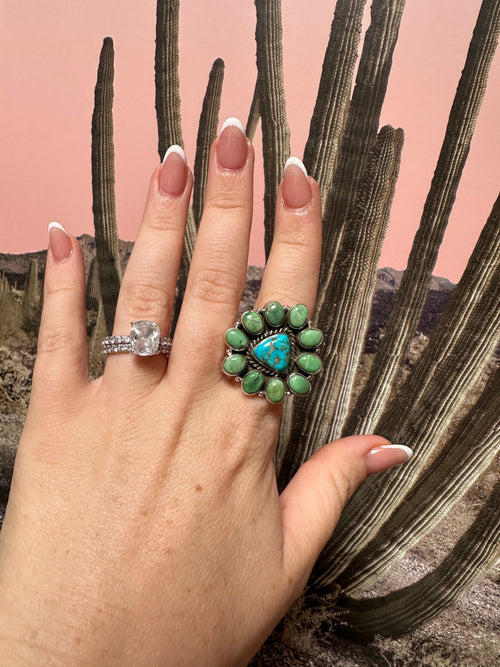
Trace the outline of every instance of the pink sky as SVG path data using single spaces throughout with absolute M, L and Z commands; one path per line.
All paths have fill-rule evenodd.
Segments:
M 87 0 L 83 3 L 64 0 L 3 0 L 0 6 L 1 91 L 0 117 L 2 128 L 0 252 L 23 252 L 46 247 L 48 221 L 58 220 L 74 234 L 93 233 L 90 163 L 90 126 L 97 64 L 103 37 L 112 35 L 115 45 L 115 98 L 114 111 L 117 209 L 120 237 L 131 241 L 136 237 L 151 171 L 158 162 L 154 94 L 155 0 Z M 434 170 L 451 105 L 481 0 L 407 0 L 381 124 L 404 127 L 406 139 L 391 221 L 380 264 L 404 268 Z M 194 161 L 195 134 L 208 73 L 215 57 L 222 57 L 227 64 L 220 121 L 232 114 L 246 121 L 255 79 L 255 9 L 252 0 L 181 0 L 181 93 L 184 136 L 189 163 Z M 497 112 L 500 95 L 500 54 L 495 60 L 472 147 L 435 273 L 457 281 L 496 197 L 500 180 L 500 131 Z M 333 0 L 317 0 L 311 4 L 296 0 L 284 0 L 285 87 L 293 153 L 302 157 L 334 8 Z M 263 264 L 262 179 L 258 178 L 250 263 Z M 256 139 L 257 155 L 261 157 L 260 134 Z

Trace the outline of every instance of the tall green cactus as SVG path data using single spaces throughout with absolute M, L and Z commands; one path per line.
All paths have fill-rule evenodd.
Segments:
M 500 524 L 498 514 L 500 503 L 500 482 L 498 482 L 474 523 L 464 534 L 450 553 L 437 568 L 415 583 L 387 595 L 374 598 L 356 599 L 345 597 L 340 602 L 347 613 L 341 618 L 339 631 L 358 640 L 371 640 L 377 635 L 397 637 L 413 630 L 426 621 L 432 618 L 455 601 L 465 587 L 469 585 L 497 562 L 499 554 Z
M 278 186 L 282 176 L 284 165 L 290 154 L 290 134 L 286 114 L 286 104 L 284 92 L 282 47 L 281 42 L 282 29 L 281 14 L 281 0 L 255 0 L 257 18 L 256 29 L 258 78 L 257 87 L 259 94 L 259 110 L 261 117 L 263 144 L 265 191 L 264 195 L 265 253 L 268 258 L 273 238 L 275 205 Z
M 328 45 L 326 50 L 315 108 L 311 119 L 309 135 L 304 152 L 304 164 L 308 172 L 318 183 L 322 193 L 328 193 L 332 185 L 332 176 L 335 171 L 340 144 L 348 114 L 353 75 L 358 55 L 358 47 L 361 35 L 363 13 L 366 0 L 339 0 L 336 6 Z M 323 206 L 326 202 L 326 197 L 323 197 Z
M 115 190 L 113 130 L 113 118 L 112 114 L 113 100 L 114 56 L 113 43 L 111 37 L 106 37 L 103 42 L 100 58 L 96 84 L 94 110 L 92 118 L 92 177 L 93 209 L 97 258 L 99 273 L 100 291 L 108 335 L 112 333 L 116 306 L 121 280 L 121 266 L 119 252 L 115 200 Z
M 195 224 L 198 229 L 202 214 L 207 182 L 210 148 L 217 135 L 217 130 L 224 75 L 224 61 L 218 58 L 213 64 L 210 74 L 201 112 L 197 141 L 197 146 L 194 167 L 193 213 Z
M 393 392 L 397 374 L 410 341 L 418 324 L 424 305 L 432 273 L 468 153 L 472 137 L 487 83 L 490 65 L 496 49 L 500 27 L 500 3 L 496 0 L 484 0 L 482 5 L 451 111 L 443 143 L 429 193 L 426 200 L 419 229 L 415 238 L 401 286 L 398 291 L 394 307 L 386 327 L 386 333 L 382 341 L 368 380 L 350 419 L 350 426 L 357 432 L 373 432 L 377 427 L 378 420 Z

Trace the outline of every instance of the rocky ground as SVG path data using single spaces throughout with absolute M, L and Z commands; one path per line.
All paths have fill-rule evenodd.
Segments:
M 480 578 L 457 602 L 438 617 L 407 636 L 397 639 L 382 639 L 363 645 L 335 636 L 332 620 L 338 613 L 334 598 L 299 600 L 275 631 L 253 662 L 253 666 L 361 667 L 368 666 L 453 666 L 478 667 L 500 664 L 500 626 L 498 573 L 492 572 Z M 14 457 L 28 405 L 33 365 L 36 357 L 36 338 L 17 328 L 15 335 L 0 323 L 0 525 L 3 518 Z M 399 562 L 373 592 L 383 593 L 405 586 L 435 567 L 440 562 L 473 519 L 490 486 L 500 472 L 493 468 L 436 528 Z M 357 381 L 358 391 L 370 366 L 402 275 L 393 269 L 380 269 L 378 275 L 377 288 L 361 373 Z M 419 326 L 420 332 L 414 339 L 407 363 L 408 369 L 413 365 L 428 341 L 428 337 L 449 299 L 454 286 L 444 279 L 434 278 L 428 302 Z M 4 271 L 13 286 L 15 280 L 22 287 L 30 256 L 0 256 L 0 271 Z M 252 307 L 261 277 L 261 269 L 251 266 L 241 309 Z M 84 236 L 80 239 L 88 264 L 94 250 L 92 238 Z M 121 249 L 125 265 L 130 251 L 130 244 L 124 244 Z M 36 253 L 41 275 L 46 255 L 42 253 Z

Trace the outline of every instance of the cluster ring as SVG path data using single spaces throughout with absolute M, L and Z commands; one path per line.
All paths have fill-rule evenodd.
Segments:
M 280 403 L 289 395 L 305 396 L 311 392 L 310 378 L 321 370 L 322 362 L 317 352 L 323 341 L 323 333 L 309 321 L 308 311 L 306 305 L 283 306 L 277 301 L 270 301 L 262 308 L 244 312 L 233 327 L 225 332 L 225 339 L 227 346 L 226 354 L 223 364 L 223 372 L 239 381 L 243 392 L 250 396 L 256 395 L 263 396 L 272 404 Z

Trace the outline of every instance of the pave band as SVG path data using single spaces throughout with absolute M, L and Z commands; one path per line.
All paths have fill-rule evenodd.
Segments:
M 142 356 L 151 356 L 157 354 L 169 354 L 172 346 L 172 339 L 165 337 L 160 337 L 159 325 L 153 322 L 142 320 L 131 323 L 131 333 L 128 335 L 115 335 L 106 337 L 102 342 L 102 353 L 107 354 L 118 352 L 130 352 Z

